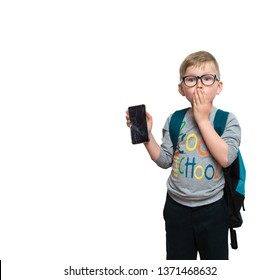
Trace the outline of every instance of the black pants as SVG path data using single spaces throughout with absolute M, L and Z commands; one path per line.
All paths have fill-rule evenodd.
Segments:
M 228 238 L 229 218 L 227 206 L 224 197 L 218 201 L 208 205 L 196 207 L 187 207 L 176 202 L 167 194 L 164 210 L 164 214 L 166 233 L 167 260 L 196 260 L 198 252 L 201 260 L 228 260 Z

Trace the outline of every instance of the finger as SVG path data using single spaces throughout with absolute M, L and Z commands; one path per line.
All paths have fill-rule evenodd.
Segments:
M 146 113 L 147 123 L 150 124 L 151 124 L 153 120 L 151 115 L 147 112 Z
M 130 119 L 129 114 L 126 114 L 126 120 L 129 121 L 130 121 Z
M 201 99 L 203 103 L 208 103 L 209 101 L 208 95 L 205 93 L 206 92 L 202 90 L 201 93 Z
M 198 95 L 197 93 L 199 101 L 201 104 L 206 102 L 206 99 L 207 97 L 205 93 L 202 89 L 198 89 Z
M 197 94 L 200 101 L 202 98 L 202 89 L 200 88 L 197 89 Z
M 148 119 L 152 119 L 152 117 L 146 110 L 146 116 Z
M 128 111 L 126 111 L 126 123 L 129 128 L 131 124 L 131 123 Z
M 148 127 L 149 133 L 152 129 L 152 126 L 153 120 L 151 115 L 146 111 L 146 115 Z
M 198 94 L 198 92 L 199 91 L 195 90 L 193 96 L 193 101 L 194 105 L 198 105 L 199 101 Z

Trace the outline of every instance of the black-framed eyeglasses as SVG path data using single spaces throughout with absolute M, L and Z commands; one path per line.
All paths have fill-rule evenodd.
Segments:
M 215 81 L 220 81 L 220 80 L 216 75 L 208 74 L 204 74 L 206 75 L 199 76 L 195 76 L 189 75 L 191 76 L 185 76 L 182 78 L 182 82 L 188 87 L 192 87 L 196 85 L 198 81 L 198 79 L 200 79 L 203 85 L 208 86 L 214 85 Z

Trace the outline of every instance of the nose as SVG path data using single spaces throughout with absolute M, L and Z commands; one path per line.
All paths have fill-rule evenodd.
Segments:
M 197 88 L 202 88 L 203 86 L 203 84 L 200 77 L 197 79 L 196 89 Z

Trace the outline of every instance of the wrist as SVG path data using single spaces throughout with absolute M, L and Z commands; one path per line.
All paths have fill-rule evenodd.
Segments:
M 148 136 L 149 141 L 148 141 L 144 143 L 145 145 L 153 141 L 154 139 L 154 137 L 151 131 L 150 133 L 149 131 Z
M 197 124 L 200 130 L 209 128 L 210 126 L 212 127 L 210 120 L 208 118 L 204 118 L 204 119 L 197 120 Z

